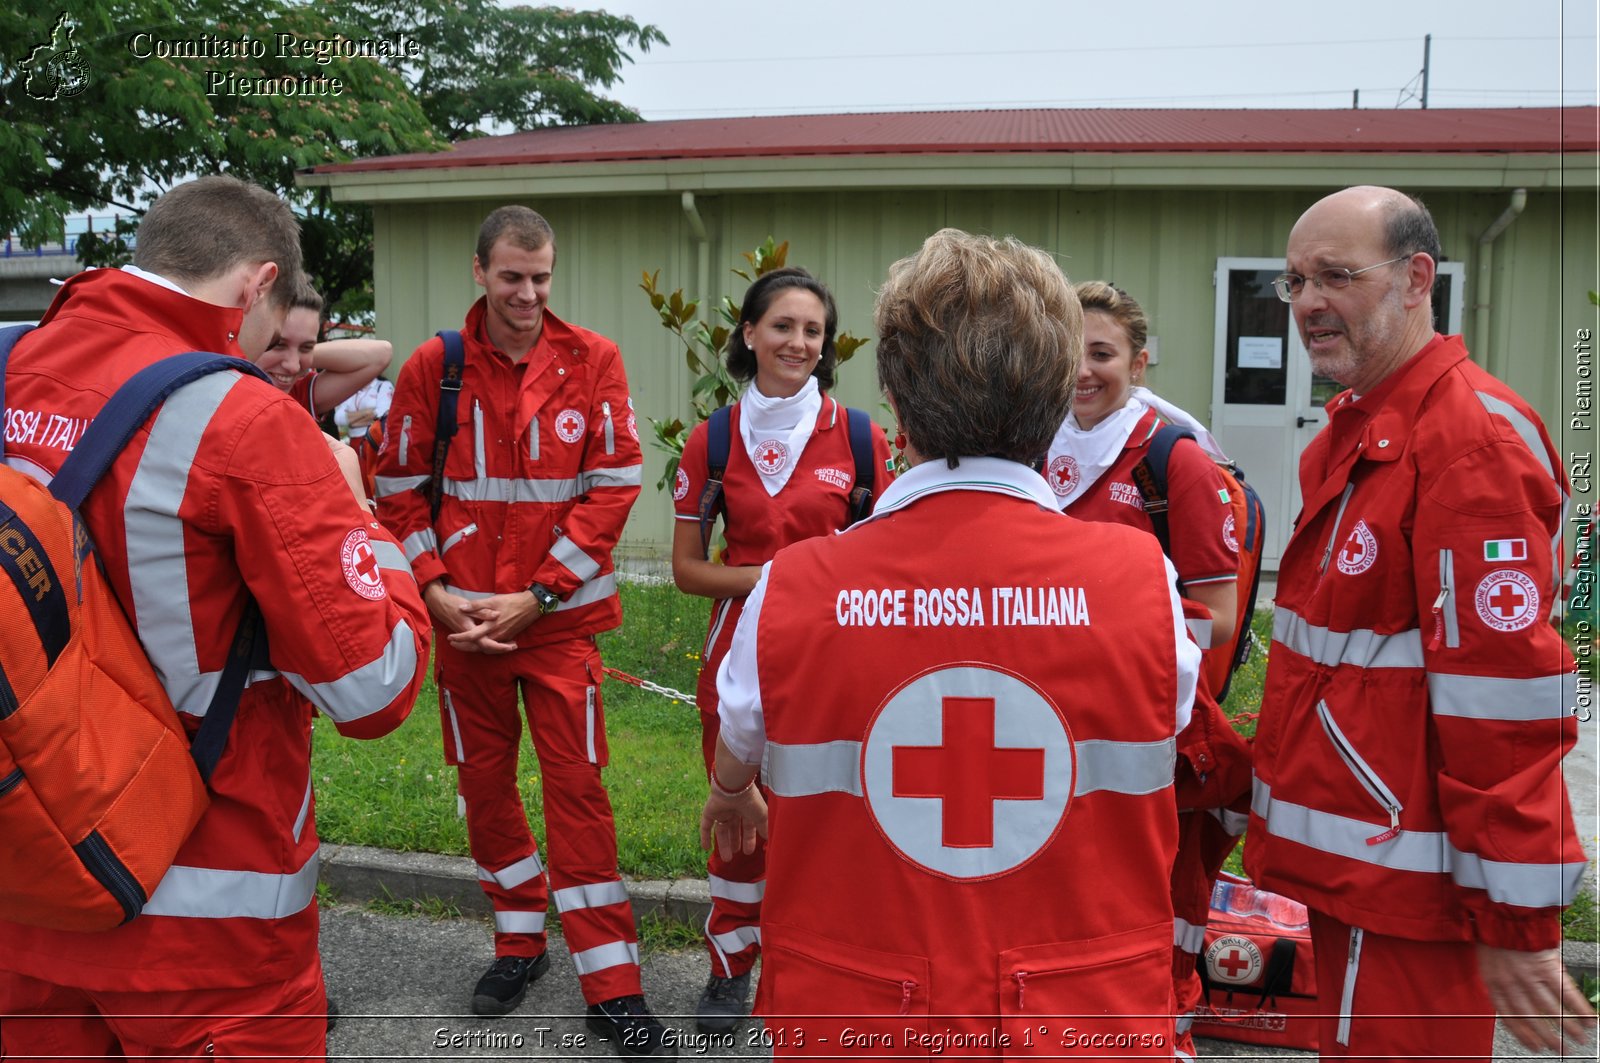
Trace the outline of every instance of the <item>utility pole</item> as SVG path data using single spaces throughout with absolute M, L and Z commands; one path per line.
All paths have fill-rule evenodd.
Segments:
M 1353 90 L 1352 109 L 1359 109 L 1359 102 L 1360 90 L 1358 88 Z
M 1425 35 L 1422 75 L 1421 102 L 1421 109 L 1427 109 L 1428 103 L 1429 72 L 1431 45 L 1431 34 Z

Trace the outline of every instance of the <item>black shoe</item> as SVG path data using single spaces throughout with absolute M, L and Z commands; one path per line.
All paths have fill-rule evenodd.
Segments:
M 726 978 L 713 975 L 709 978 L 697 1004 L 697 1029 L 703 1033 L 726 1033 L 735 1030 L 742 1018 L 746 1015 L 750 983 L 750 972 Z
M 330 1033 L 335 1029 L 339 1016 L 339 1011 L 335 1002 L 332 998 L 328 998 L 326 1002 L 326 1031 Z
M 473 1012 L 480 1015 L 505 1015 L 514 1010 L 523 1000 L 528 985 L 546 972 L 549 966 L 548 953 L 542 953 L 535 957 L 504 956 L 497 958 L 476 985 L 472 1001 Z
M 642 995 L 632 995 L 590 1005 L 587 1010 L 587 1026 L 602 1039 L 612 1041 L 616 1052 L 622 1055 L 672 1057 L 678 1056 L 676 1044 L 668 1039 L 670 1032 L 650 1013 Z

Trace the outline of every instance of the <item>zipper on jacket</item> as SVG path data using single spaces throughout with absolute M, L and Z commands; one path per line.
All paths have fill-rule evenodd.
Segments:
M 1337 542 L 1339 529 L 1342 518 L 1355 485 L 1352 483 L 1348 483 L 1342 495 L 1340 505 L 1333 522 L 1332 531 L 1319 567 L 1319 575 L 1325 572 L 1332 557 Z
M 441 556 L 464 539 L 478 532 L 477 524 L 473 523 L 468 525 L 445 539 L 437 552 Z
M 485 431 L 480 402 L 475 399 L 473 404 L 474 418 L 475 470 L 476 478 L 480 481 L 487 479 L 485 444 Z
M 612 456 L 615 452 L 613 422 L 610 403 L 607 401 L 602 403 L 602 410 L 604 422 L 605 453 Z
M 905 1015 L 909 1014 L 912 997 L 914 991 L 917 987 L 917 983 L 910 980 L 903 980 L 901 984 L 902 992 L 902 1000 L 899 1015 Z
M 1348 1047 L 1350 1039 L 1355 986 L 1359 970 L 1360 955 L 1363 938 L 1363 929 L 1351 927 L 1344 979 L 1341 994 L 1339 1020 L 1336 1033 L 1336 1041 L 1341 1045 Z
M 74 851 L 85 868 L 122 908 L 125 914 L 124 922 L 131 920 L 141 912 L 147 900 L 143 888 L 98 831 L 91 831 L 81 842 L 73 846 Z
M 408 414 L 403 417 L 399 443 L 398 459 L 401 466 L 405 466 L 407 462 L 407 457 L 412 421 L 412 416 Z
M 539 461 L 539 426 L 537 417 L 535 416 L 530 421 L 529 432 L 530 437 L 529 452 L 530 461 Z
M 21 768 L 16 768 L 10 773 L 0 779 L 0 796 L 3 796 L 20 784 L 24 778 L 24 774 Z
M 1017 989 L 1017 1008 L 1020 1013 L 1025 1010 L 1025 984 L 1027 976 L 1027 971 L 1018 971 L 1013 974 Z
M 1429 651 L 1438 650 L 1442 644 L 1451 649 L 1459 647 L 1459 626 L 1454 606 L 1447 607 L 1448 600 L 1455 592 L 1454 579 L 1453 550 L 1440 550 L 1440 591 L 1432 606 L 1434 624 L 1433 635 L 1428 645 Z
M 1325 701 L 1318 701 L 1316 710 L 1325 731 L 1343 761 L 1370 796 L 1388 812 L 1390 819 L 1389 829 L 1365 840 L 1367 845 L 1377 845 L 1392 839 L 1400 833 L 1398 822 L 1403 807 L 1395 796 L 1376 773 L 1355 750 L 1353 746 L 1338 727 Z

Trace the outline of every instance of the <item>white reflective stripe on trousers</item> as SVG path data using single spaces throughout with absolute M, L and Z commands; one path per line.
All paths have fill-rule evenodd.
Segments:
M 764 899 L 765 881 L 753 882 L 737 882 L 713 875 L 708 875 L 709 894 L 714 898 L 744 904 L 759 903 Z
M 588 949 L 572 953 L 572 960 L 580 977 L 612 967 L 627 964 L 638 965 L 639 961 L 638 945 L 634 942 L 615 941 Z
M 511 911 L 494 911 L 495 929 L 497 933 L 518 934 L 536 934 L 544 931 L 546 912 Z
M 157 886 L 143 910 L 143 914 L 168 917 L 221 919 L 230 918 L 279 919 L 298 914 L 312 903 L 318 878 L 319 858 L 314 852 L 299 870 L 287 874 L 205 868 L 173 865 Z
M 619 880 L 577 885 L 553 891 L 552 898 L 560 912 L 570 912 L 588 908 L 594 908 L 629 902 L 629 895 L 625 884 Z
M 1368 822 L 1323 812 L 1273 798 L 1269 785 L 1257 778 L 1252 791 L 1252 811 L 1264 820 L 1269 834 L 1338 856 L 1392 870 L 1451 875 L 1459 886 L 1485 890 L 1493 902 L 1536 908 L 1571 905 L 1583 876 L 1587 861 L 1539 864 L 1492 861 L 1453 847 L 1445 833 L 1405 830 L 1383 843 L 1368 845 L 1367 840 L 1387 827 L 1387 823 Z
M 481 865 L 476 865 L 478 880 L 485 882 L 492 882 L 503 889 L 513 889 L 543 874 L 545 869 L 537 852 L 503 867 L 497 871 L 493 871 Z

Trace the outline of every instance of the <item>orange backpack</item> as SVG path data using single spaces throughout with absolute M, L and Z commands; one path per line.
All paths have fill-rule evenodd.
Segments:
M 121 387 L 90 425 L 48 488 L 21 472 L 0 463 L 0 613 L 9 619 L 0 635 L 0 838 L 0 919 L 63 930 L 104 931 L 138 915 L 209 804 L 206 782 L 220 755 L 258 644 L 259 612 L 251 602 L 211 705 L 192 744 L 100 567 L 77 509 L 137 428 L 172 391 L 203 375 L 229 369 L 261 375 L 254 366 L 236 359 L 192 353 L 172 357 L 147 368 Z M 3 404 L 5 363 L 23 328 L 0 331 L 0 409 Z

